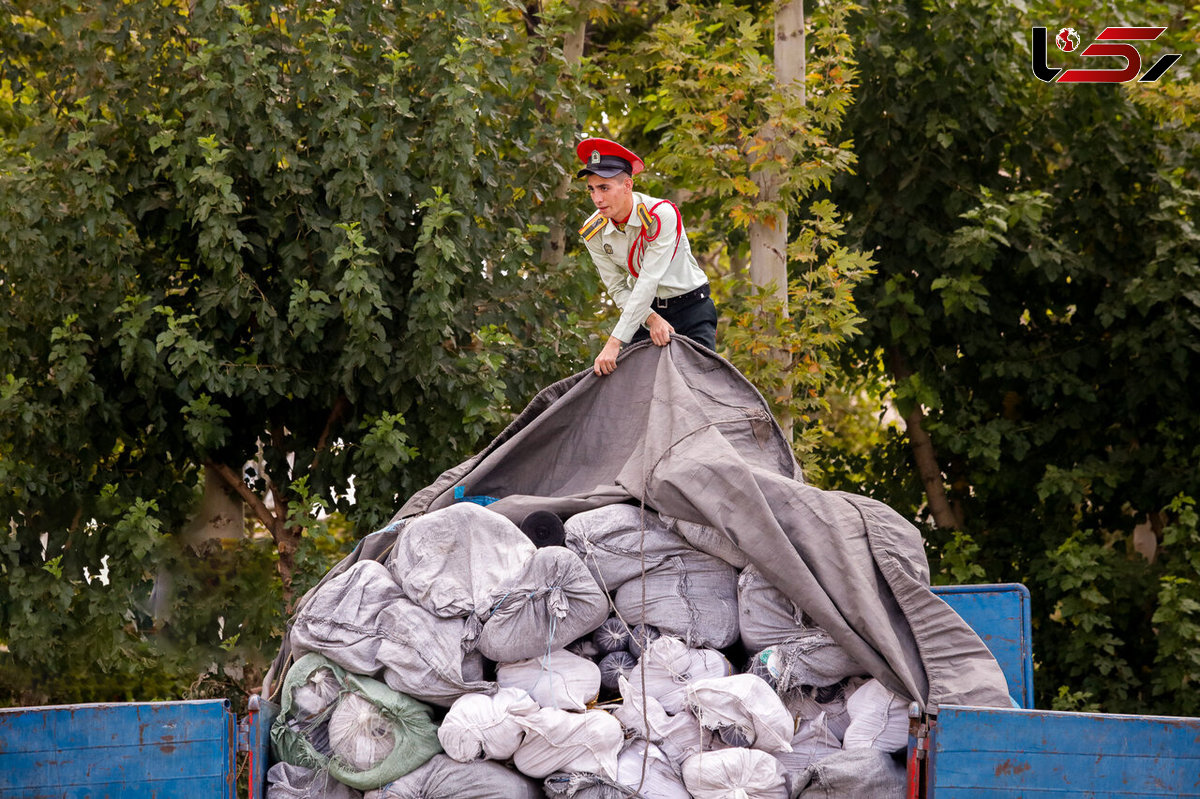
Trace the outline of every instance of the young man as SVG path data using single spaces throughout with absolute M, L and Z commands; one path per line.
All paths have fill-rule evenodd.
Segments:
M 586 177 L 591 199 L 597 210 L 579 230 L 608 293 L 622 313 L 609 338 L 593 365 L 597 375 L 609 375 L 616 367 L 616 359 L 622 345 L 648 338 L 659 346 L 665 346 L 675 332 L 715 350 L 716 311 L 706 277 L 693 256 L 678 209 L 670 201 L 653 198 L 633 191 L 633 176 L 644 170 L 644 163 L 637 155 L 611 140 L 595 138 L 582 141 L 576 151 L 584 166 L 576 177 Z

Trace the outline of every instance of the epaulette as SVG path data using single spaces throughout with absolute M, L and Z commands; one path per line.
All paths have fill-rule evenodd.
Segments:
M 601 215 L 598 210 L 593 216 L 589 218 L 579 230 L 579 234 L 583 237 L 585 241 L 588 241 L 604 228 L 607 223 L 607 219 Z
M 644 203 L 639 203 L 637 206 L 637 213 L 647 233 L 650 233 L 651 223 L 651 216 Z

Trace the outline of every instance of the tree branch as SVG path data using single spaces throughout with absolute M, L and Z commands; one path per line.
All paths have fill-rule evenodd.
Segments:
M 237 494 L 251 509 L 254 514 L 274 536 L 278 519 L 266 506 L 260 497 L 246 485 L 245 481 L 227 465 L 211 460 L 206 460 L 204 464 L 206 469 L 210 469 L 221 479 L 228 489 Z
M 915 403 L 913 408 L 905 417 L 907 433 L 917 470 L 922 482 L 936 527 L 946 529 L 961 529 L 963 521 L 951 504 L 946 493 L 944 481 L 932 440 L 923 426 L 925 416 L 919 403 Z M 903 356 L 896 348 L 889 351 L 893 374 L 898 381 L 906 379 L 913 374 Z
M 329 415 L 316 445 L 310 467 L 310 471 L 315 469 L 320 455 L 326 449 L 333 427 L 340 419 L 349 407 L 349 402 L 345 394 L 340 394 L 337 398 Z

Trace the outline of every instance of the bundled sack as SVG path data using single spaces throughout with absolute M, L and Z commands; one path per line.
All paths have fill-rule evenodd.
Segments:
M 558 649 L 597 629 L 608 617 L 608 599 L 577 555 L 563 547 L 547 547 L 536 550 L 523 572 L 513 581 L 502 586 L 479 635 L 478 649 L 486 657 L 497 662 L 513 662 L 527 659 Z
M 519 722 L 525 731 L 525 738 L 513 757 L 513 763 L 523 774 L 540 779 L 557 772 L 591 772 L 613 779 L 616 775 L 617 759 L 624 742 L 623 732 L 620 723 L 608 713 L 598 710 L 576 713 L 553 708 L 543 708 L 536 713 L 520 718 Z
M 645 741 L 633 740 L 628 743 L 618 758 L 618 773 L 616 782 L 627 789 L 634 789 L 643 799 L 691 799 L 679 773 L 663 752 L 657 747 Z M 621 798 L 628 795 L 628 791 Z
M 661 513 L 660 518 L 670 531 L 684 539 L 692 548 L 721 559 L 738 570 L 746 568 L 749 563 L 746 553 L 731 540 L 727 534 L 717 528 L 677 518 Z
M 825 687 L 865 673 L 865 669 L 858 663 L 825 631 L 815 627 L 800 630 L 785 642 L 772 646 L 760 654 L 780 693 L 789 693 L 803 686 Z
M 738 576 L 737 590 L 739 633 L 743 643 L 749 651 L 760 651 L 782 643 L 807 628 L 803 611 L 764 577 L 756 566 L 750 564 Z
M 545 780 L 545 794 L 552 799 L 653 799 L 691 799 L 679 775 L 663 753 L 655 746 L 640 740 L 629 741 L 618 757 L 617 776 L 614 781 L 597 774 L 583 772 L 555 774 Z
M 462 696 L 453 704 L 438 729 L 438 738 L 446 754 L 456 761 L 467 762 L 483 758 L 494 760 L 505 760 L 511 757 L 523 740 L 524 730 L 517 721 L 518 717 L 531 715 L 539 709 L 538 705 L 523 689 L 502 687 L 494 695 L 470 694 Z
M 630 631 L 623 620 L 613 615 L 605 620 L 593 633 L 591 639 L 595 646 L 597 652 L 601 654 L 609 654 L 615 652 L 628 650 L 630 639 Z
M 628 651 L 636 658 L 640 658 L 643 650 L 650 642 L 656 640 L 662 636 L 661 632 L 655 627 L 645 624 L 637 624 L 631 629 L 628 644 Z
M 481 661 L 475 656 L 464 658 L 461 642 L 465 626 L 463 619 L 444 619 L 427 612 L 407 598 L 386 567 L 375 561 L 360 561 L 313 592 L 295 619 L 290 633 L 293 655 L 299 658 L 307 653 L 320 653 L 353 674 L 375 675 L 382 671 L 384 680 L 395 690 L 424 701 L 446 707 L 464 693 L 495 691 L 495 683 L 482 680 Z
M 780 765 L 772 755 L 761 750 L 740 748 L 731 748 L 694 755 L 683 764 L 682 775 L 685 786 L 694 799 L 788 799 L 788 792 Z
M 497 682 L 503 688 L 516 688 L 525 691 L 540 707 L 551 707 L 569 710 L 583 710 L 598 698 L 601 681 L 601 670 L 595 663 L 564 650 L 559 650 L 540 657 L 512 663 L 500 664 L 497 669 Z
M 843 749 L 871 748 L 885 752 L 897 751 L 906 747 L 909 725 L 907 710 L 909 703 L 892 692 L 875 679 L 871 679 L 854 691 L 846 700 L 850 721 L 843 738 Z
M 575 514 L 565 522 L 566 545 L 581 558 L 602 588 L 610 593 L 671 556 L 693 550 L 691 546 L 676 534 L 669 531 L 657 513 L 627 504 L 614 504 Z
M 643 694 L 659 701 L 667 713 L 675 714 L 687 709 L 687 695 L 689 684 L 697 680 L 728 676 L 733 673 L 732 664 L 717 650 L 691 648 L 678 638 L 664 636 L 650 642 L 645 648 L 637 666 L 631 670 L 628 682 L 631 693 L 639 698 Z M 631 696 L 622 690 L 623 697 L 627 702 Z
M 725 648 L 738 639 L 737 572 L 733 567 L 721 560 L 694 550 L 689 552 L 668 557 L 646 573 L 644 578 L 627 581 L 615 592 L 614 605 L 619 615 L 629 623 L 652 625 L 664 634 L 678 636 L 692 647 Z
M 643 697 L 631 688 L 627 679 L 619 678 L 619 687 L 624 699 L 622 704 L 612 709 L 612 715 L 631 733 L 659 747 L 676 770 L 691 756 L 708 748 L 712 740 L 711 732 L 701 726 L 698 719 L 687 709 L 673 715 L 668 714 L 658 700 L 651 696 Z
M 365 792 L 364 799 L 465 799 L 542 799 L 543 795 L 539 784 L 525 776 L 499 763 L 488 761 L 458 762 L 444 755 L 437 755 L 419 768 L 381 788 Z
M 740 674 L 695 681 L 687 689 L 687 703 L 703 727 L 721 732 L 730 728 L 739 736 L 735 739 L 721 735 L 726 742 L 771 752 L 789 752 L 794 731 L 794 719 L 768 683 L 753 674 Z
M 780 694 L 785 705 L 797 720 L 811 720 L 824 713 L 828 729 L 841 740 L 850 724 L 850 717 L 847 705 L 848 699 L 868 678 L 862 677 L 854 677 L 837 684 L 823 687 L 803 686 L 798 690 Z
M 510 584 L 524 569 L 536 550 L 535 546 L 521 530 L 506 517 L 471 502 L 462 502 L 413 519 L 406 524 L 385 564 L 408 598 L 422 608 L 440 617 L 466 617 L 477 610 L 490 607 L 500 586 Z
M 318 771 L 327 771 L 334 779 L 351 787 L 363 789 L 387 783 L 422 765 L 441 749 L 428 707 L 370 678 L 347 673 L 320 655 L 309 653 L 292 665 L 284 679 L 281 712 L 271 730 L 273 749 L 278 760 Z M 328 711 L 327 725 L 332 754 L 327 755 L 318 750 L 303 732 L 291 724 L 295 690 L 309 682 L 310 674 L 319 669 L 328 669 L 334 674 L 341 688 L 339 699 Z
M 905 766 L 886 753 L 872 749 L 856 749 L 834 753 L 807 767 L 792 780 L 793 797 L 797 799 L 861 799 L 865 797 L 900 797 L 906 795 L 907 779 Z
M 266 799 L 363 799 L 362 793 L 339 782 L 327 773 L 283 762 L 272 765 L 267 774 L 267 785 Z
M 809 766 L 834 753 L 842 751 L 841 742 L 828 725 L 825 713 L 820 713 L 816 718 L 802 721 L 797 725 L 797 729 L 791 741 L 791 752 L 779 752 L 773 753 L 787 775 L 801 772 Z
M 637 666 L 637 661 L 632 654 L 622 650 L 609 653 L 602 658 L 599 663 L 600 679 L 601 686 L 608 691 L 618 691 L 618 680 L 623 677 L 627 678 Z
M 313 670 L 302 684 L 293 688 L 291 698 L 292 719 L 298 724 L 305 725 L 327 716 L 329 711 L 339 698 L 342 688 L 340 681 L 331 667 L 321 667 Z

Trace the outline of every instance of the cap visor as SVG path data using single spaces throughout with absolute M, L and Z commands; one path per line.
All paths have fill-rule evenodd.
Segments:
M 614 177 L 627 170 L 619 168 L 605 168 L 597 167 L 595 168 L 586 168 L 582 169 L 577 173 L 577 177 L 583 177 L 589 174 L 594 174 L 605 179 Z

